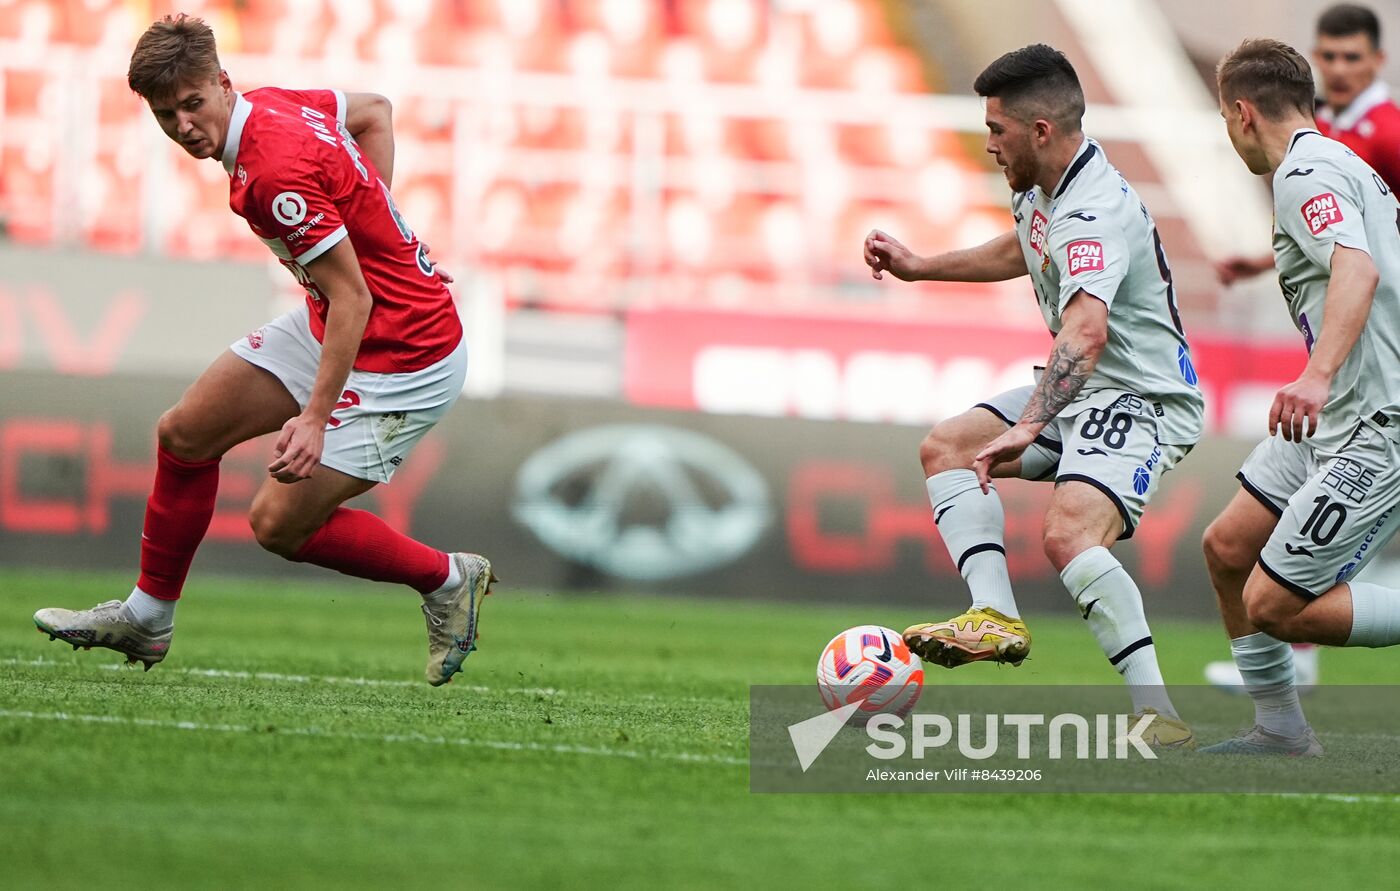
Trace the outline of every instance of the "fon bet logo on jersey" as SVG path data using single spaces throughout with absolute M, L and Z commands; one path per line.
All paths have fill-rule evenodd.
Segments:
M 1043 255 L 1048 222 L 1044 214 L 1037 210 L 1032 214 L 1029 237 L 1029 243 L 1032 249 L 1039 255 Z
M 1312 235 L 1318 235 L 1330 226 L 1341 222 L 1344 218 L 1334 193 L 1328 192 L 1313 197 L 1303 204 L 1300 211 Z
M 1105 268 L 1103 248 L 1101 242 L 1084 240 L 1071 242 L 1067 247 L 1068 273 L 1071 277 L 1084 272 L 1101 271 Z

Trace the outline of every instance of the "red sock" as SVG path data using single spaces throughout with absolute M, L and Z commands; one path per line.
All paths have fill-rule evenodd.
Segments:
M 156 478 L 147 504 L 141 548 L 141 572 L 137 584 L 144 592 L 158 599 L 175 600 L 179 598 L 194 555 L 208 528 L 214 510 L 219 477 L 219 459 L 192 462 L 182 460 L 158 446 Z
M 429 547 L 394 530 L 373 513 L 341 507 L 336 509 L 324 525 L 314 533 L 292 559 L 332 569 L 345 574 L 370 580 L 405 584 L 426 595 L 442 587 L 449 575 L 449 559 L 445 553 Z

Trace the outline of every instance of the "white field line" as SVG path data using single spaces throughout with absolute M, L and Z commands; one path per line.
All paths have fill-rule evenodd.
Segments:
M 64 722 L 216 733 L 275 735 L 385 743 L 402 743 L 489 749 L 503 751 L 522 751 L 597 757 L 623 758 L 639 761 L 665 761 L 726 766 L 745 766 L 750 763 L 745 759 L 695 753 L 664 753 L 570 745 L 533 743 L 503 740 L 476 740 L 414 734 L 370 734 L 327 731 L 314 727 L 282 727 L 269 731 L 251 726 L 54 712 L 38 712 L 19 710 L 0 710 L 0 719 Z M 1325 801 L 1347 804 L 1400 804 L 1400 796 L 1343 794 L 1335 793 L 1272 793 L 1274 797 Z
M 197 677 L 303 684 L 325 684 L 370 687 L 423 687 L 424 683 L 403 680 L 337 676 L 321 676 L 214 669 L 168 667 L 156 669 L 164 673 L 172 673 Z M 551 696 L 556 695 L 559 691 L 552 688 L 491 688 L 480 685 L 458 685 L 453 682 L 452 687 L 479 692 L 496 692 Z M 0 659 L 0 665 L 37 668 L 72 666 L 73 664 L 44 659 L 25 660 L 14 658 Z M 127 669 L 123 663 L 98 663 L 97 667 L 104 670 L 121 671 Z
M 503 740 L 481 740 L 412 734 L 374 734 L 328 731 L 313 727 L 279 727 L 270 731 L 247 725 L 222 724 L 57 712 L 37 712 L 21 710 L 0 710 L 0 719 L 66 722 L 188 731 L 275 736 L 290 736 L 383 743 L 403 743 L 589 756 L 622 758 L 643 761 L 669 761 L 730 766 L 745 766 L 749 761 L 732 757 L 683 752 L 677 753 L 652 752 L 559 744 L 549 744 Z
M 1400 795 L 1349 794 L 1335 793 L 1273 793 L 1277 797 L 1297 799 L 1322 800 L 1348 804 L 1400 804 Z
M 155 671 L 205 678 L 247 680 L 277 683 L 342 685 L 347 686 L 408 688 L 425 688 L 427 682 L 359 677 L 306 675 L 185 667 L 161 667 Z M 548 696 L 580 696 L 586 698 L 597 694 L 544 687 L 494 687 L 461 683 L 460 678 L 448 684 L 448 688 L 472 692 Z M 736 700 L 722 697 L 677 697 L 645 692 L 631 692 L 623 698 L 669 703 L 706 704 L 731 704 Z M 78 667 L 74 664 L 41 658 L 27 659 L 9 657 L 0 659 L 0 666 L 39 668 Z M 104 670 L 118 671 L 129 670 L 125 663 L 98 663 L 97 667 Z

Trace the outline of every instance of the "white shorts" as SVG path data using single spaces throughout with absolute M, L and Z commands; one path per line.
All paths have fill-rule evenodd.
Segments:
M 393 374 L 351 370 L 342 396 L 327 425 L 321 464 L 356 478 L 387 483 L 417 442 L 432 428 L 460 396 L 468 367 L 465 337 L 448 357 L 415 372 Z M 322 345 L 311 335 L 308 308 L 303 304 L 229 346 L 236 355 L 277 377 L 303 409 L 308 404 L 319 366 Z
M 1191 448 L 1159 443 L 1155 402 L 1125 391 L 1106 409 L 1084 409 L 1074 414 L 1063 413 L 1052 420 L 1022 455 L 1020 478 L 1031 480 L 1081 481 L 1104 493 L 1119 511 L 1123 529 L 1119 539 L 1130 539 L 1163 475 L 1182 459 Z M 990 411 L 1010 426 L 1020 418 L 1036 388 L 1027 386 L 1003 393 L 975 406 Z
M 1306 442 L 1291 442 L 1278 435 L 1267 437 L 1250 453 L 1237 477 L 1245 489 L 1280 519 L 1259 557 L 1260 567 L 1279 585 L 1309 600 L 1356 576 L 1396 533 L 1400 520 L 1400 445 L 1368 424 L 1359 423 L 1355 433 L 1337 454 L 1319 454 Z

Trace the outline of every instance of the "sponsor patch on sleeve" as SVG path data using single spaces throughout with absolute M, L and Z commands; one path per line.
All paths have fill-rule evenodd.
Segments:
M 1068 274 L 1072 276 L 1085 272 L 1100 271 L 1105 269 L 1104 251 L 1101 242 L 1090 240 L 1073 241 L 1067 246 Z
M 1337 199 L 1333 193 L 1328 192 L 1320 194 L 1309 199 L 1301 206 L 1300 212 L 1312 235 L 1318 235 L 1331 225 L 1341 222 L 1344 218 Z

